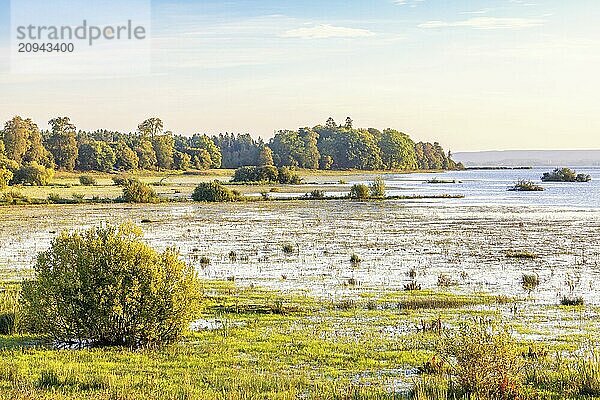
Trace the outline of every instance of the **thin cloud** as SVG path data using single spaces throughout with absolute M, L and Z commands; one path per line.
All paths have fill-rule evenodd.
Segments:
M 280 36 L 286 38 L 309 39 L 343 38 L 362 38 L 375 36 L 375 33 L 366 29 L 361 29 L 335 26 L 327 24 L 322 24 L 309 27 L 292 29 L 285 32 Z
M 459 21 L 440 21 L 436 20 L 432 21 L 428 21 L 417 26 L 421 28 L 431 29 L 453 27 L 463 27 L 475 29 L 489 30 L 494 29 L 518 29 L 538 27 L 544 25 L 545 20 L 541 19 L 521 18 L 508 18 L 486 17 L 477 17 Z

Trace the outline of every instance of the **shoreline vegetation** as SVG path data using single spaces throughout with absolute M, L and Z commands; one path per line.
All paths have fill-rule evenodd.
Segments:
M 240 182 L 218 180 L 231 176 L 231 171 L 202 171 L 198 174 L 186 175 L 185 173 L 173 174 L 144 173 L 132 175 L 97 173 L 89 173 L 85 175 L 63 172 L 56 176 L 51 184 L 43 187 L 31 186 L 23 186 L 9 187 L 0 192 L 0 206 L 25 205 L 71 204 L 152 203 L 216 202 L 227 201 L 243 202 L 320 200 L 329 201 L 341 201 L 354 198 L 367 201 L 381 200 L 455 199 L 461 199 L 462 195 L 439 194 L 431 195 L 385 195 L 385 186 L 383 182 L 383 193 L 375 196 L 365 196 L 353 197 L 349 192 L 352 188 L 346 185 L 345 180 L 341 179 L 337 182 L 316 182 L 302 183 L 297 171 L 290 171 L 294 184 L 283 184 L 278 181 L 260 181 Z M 224 197 L 209 196 L 205 199 L 198 197 L 194 198 L 193 189 L 206 184 L 212 185 L 212 189 L 227 192 Z M 336 171 L 326 175 L 343 178 L 354 175 L 364 175 L 365 171 Z M 174 178 L 185 180 L 181 183 L 173 183 Z M 332 194 L 326 195 L 325 189 L 333 190 Z M 287 194 L 278 197 L 271 194 Z M 311 174 L 315 171 L 302 171 Z M 319 175 L 307 175 L 313 177 Z
M 393 129 L 355 128 L 352 119 L 348 117 L 344 124 L 338 124 L 330 117 L 325 124 L 293 130 L 280 130 L 267 142 L 260 137 L 255 139 L 248 134 L 221 134 L 217 135 L 197 134 L 185 136 L 165 130 L 160 118 L 150 118 L 139 124 L 137 131 L 128 133 L 99 130 L 93 132 L 78 130 L 68 117 L 59 117 L 49 121 L 50 130 L 42 130 L 31 120 L 16 116 L 5 123 L 0 133 L 0 188 L 16 185 L 44 186 L 49 184 L 57 170 L 62 171 L 87 173 L 91 171 L 131 173 L 137 171 L 178 171 L 269 167 L 320 170 L 404 171 L 419 170 L 461 170 L 464 166 L 453 161 L 451 153 L 444 150 L 439 143 L 415 142 L 406 134 Z

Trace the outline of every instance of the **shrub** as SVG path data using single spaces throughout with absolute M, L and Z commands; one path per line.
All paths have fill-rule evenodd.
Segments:
M 325 197 L 325 192 L 321 190 L 316 189 L 308 193 L 307 197 L 311 198 L 312 199 L 324 199 Z
M 409 283 L 404 285 L 404 291 L 418 291 L 422 290 L 422 286 L 415 281 L 414 280 Z
M 350 263 L 354 266 L 358 266 L 362 261 L 359 255 L 355 254 L 352 254 L 350 258 Z
M 204 202 L 228 202 L 235 201 L 238 196 L 233 192 L 229 189 L 225 187 L 217 181 L 201 183 L 196 187 L 192 195 L 192 199 L 195 201 Z
M 349 196 L 354 199 L 368 199 L 370 196 L 370 191 L 369 187 L 363 184 L 354 184 L 351 188 Z
M 10 170 L 6 169 L 0 169 L 0 190 L 5 189 L 13 178 L 13 174 Z
M 155 203 L 159 202 L 159 198 L 153 189 L 148 185 L 140 181 L 136 180 L 131 180 L 127 185 L 123 187 L 123 196 L 122 194 L 123 201 L 130 203 Z
M 564 306 L 580 306 L 584 305 L 584 299 L 581 297 L 571 297 L 563 296 L 560 301 L 560 304 Z
M 382 177 L 377 177 L 370 186 L 369 185 L 371 197 L 376 198 L 381 198 L 385 197 L 385 193 L 386 187 L 385 182 Z
M 35 267 L 36 277 L 23 285 L 23 300 L 27 318 L 34 330 L 62 342 L 82 344 L 89 343 L 96 346 L 119 345 L 135 348 L 161 345 L 177 340 L 194 315 L 199 286 L 194 270 L 179 259 L 177 253 L 171 249 L 158 253 L 140 241 L 141 231 L 130 223 L 117 227 L 111 226 L 70 233 L 65 231 L 52 241 L 50 249 L 38 255 Z
M 96 180 L 93 176 L 87 175 L 83 175 L 79 177 L 79 181 L 81 185 L 90 186 L 96 185 L 97 181 Z
M 537 274 L 523 274 L 521 282 L 521 284 L 524 290 L 528 292 L 532 292 L 538 285 L 539 287 L 539 278 Z
M 282 246 L 282 249 L 285 254 L 293 254 L 296 250 L 295 246 L 291 243 L 287 243 Z
M 531 181 L 524 180 L 520 180 L 512 187 L 507 190 L 512 191 L 544 191 L 545 189 L 541 186 L 536 184 Z
M 271 165 L 258 166 L 260 167 L 251 166 L 241 167 L 236 170 L 233 177 L 232 182 L 257 183 L 270 183 L 293 184 L 301 184 L 301 178 L 288 167 L 277 168 Z
M 135 178 L 122 175 L 121 176 L 117 176 L 112 178 L 113 183 L 118 186 L 126 186 L 135 181 L 138 181 Z
M 302 180 L 299 175 L 287 167 L 282 167 L 278 169 L 278 179 L 279 183 L 284 184 L 289 184 L 296 185 L 300 184 Z
M 444 335 L 438 350 L 441 359 L 448 365 L 450 373 L 458 387 L 452 389 L 457 392 L 458 397 L 465 395 L 469 398 L 488 399 L 514 399 L 519 398 L 519 392 L 524 380 L 523 369 L 524 362 L 515 343 L 508 333 L 501 331 L 494 331 L 491 326 L 481 323 L 471 325 L 464 325 L 456 332 Z
M 14 174 L 12 181 L 13 184 L 26 184 L 34 186 L 47 186 L 54 175 L 54 170 L 50 168 L 47 168 L 35 162 L 23 165 Z

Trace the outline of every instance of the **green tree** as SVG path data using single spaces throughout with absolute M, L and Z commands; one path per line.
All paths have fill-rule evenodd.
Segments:
M 176 151 L 174 155 L 174 165 L 177 170 L 185 171 L 191 168 L 192 164 L 192 160 L 190 155 L 186 153 L 178 151 Z
M 23 119 L 17 116 L 6 123 L 3 131 L 2 140 L 4 144 L 6 156 L 20 164 L 25 163 L 36 162 L 46 166 L 52 166 L 51 157 L 43 145 L 41 134 L 37 125 L 29 119 Z
M 411 140 L 409 136 L 405 134 L 392 129 L 385 129 L 382 134 L 379 142 L 379 146 L 381 151 L 381 156 L 384 167 L 388 169 L 405 169 L 403 170 L 414 169 L 417 167 L 417 163 L 415 151 L 415 143 Z
M 49 121 L 49 125 L 51 126 L 51 132 L 45 143 L 46 149 L 52 154 L 54 162 L 59 169 L 63 169 L 71 172 L 75 167 L 78 154 L 78 149 L 76 137 L 76 128 L 70 121 L 69 117 L 59 117 Z
M 347 117 L 345 121 L 345 123 L 344 127 L 347 129 L 352 129 L 353 127 L 353 119 L 352 121 L 351 117 Z
M 337 128 L 337 125 L 335 121 L 332 117 L 329 117 L 326 122 L 325 127 L 326 128 L 332 130 Z
M 85 171 L 99 171 L 108 172 L 114 169 L 116 161 L 116 157 L 114 151 L 106 142 L 93 140 L 82 144 L 79 146 L 78 157 L 78 161 L 77 163 L 78 169 Z
M 39 254 L 35 267 L 35 279 L 25 283 L 23 290 L 24 309 L 33 328 L 55 340 L 90 344 L 98 346 L 117 345 L 134 348 L 164 345 L 178 340 L 195 315 L 199 293 L 198 279 L 193 268 L 180 260 L 174 249 L 168 249 L 160 254 L 141 241 L 141 229 L 129 224 L 125 224 L 118 227 L 111 226 L 70 233 L 65 231 L 52 241 L 50 249 Z
M 157 157 L 151 141 L 145 139 L 141 139 L 135 149 L 137 155 L 139 160 L 139 168 L 145 170 L 152 170 L 156 168 L 157 162 Z
M 45 186 L 49 184 L 54 175 L 54 169 L 44 167 L 36 162 L 24 164 L 16 171 L 15 171 L 12 179 L 12 183 L 17 184 L 26 184 L 36 186 Z
M 152 140 L 152 144 L 156 157 L 157 165 L 159 169 L 169 170 L 173 168 L 174 160 L 175 144 L 173 136 L 168 134 L 155 136 Z
M 136 170 L 139 166 L 139 158 L 135 151 L 134 151 L 128 146 L 124 140 L 120 140 L 116 145 L 114 151 L 116 160 L 115 165 L 117 169 L 124 170 Z
M 309 128 L 303 128 L 298 131 L 279 131 L 270 141 L 269 146 L 273 152 L 273 158 L 276 166 L 288 166 L 312 169 L 318 169 L 320 156 L 317 145 L 318 134 L 313 130 Z
M 273 153 L 270 147 L 266 146 L 263 146 L 260 153 L 258 162 L 259 166 L 270 166 L 274 165 L 273 157 Z
M 162 134 L 164 126 L 162 120 L 159 118 L 153 117 L 147 119 L 138 125 L 138 131 L 141 137 L 145 139 L 152 139 L 156 136 Z
M 214 168 L 214 169 L 221 168 L 222 162 L 222 155 L 220 150 L 213 140 L 212 140 L 206 135 L 194 134 L 190 141 L 190 147 L 195 150 L 204 150 L 208 153 L 210 160 L 207 167 L 206 165 L 203 169 Z M 206 159 L 204 155 L 202 156 L 205 159 L 200 159 L 202 164 L 206 164 Z
M 319 134 L 318 149 L 322 157 L 329 156 L 333 161 L 332 169 L 354 169 L 371 170 L 381 168 L 382 164 L 379 147 L 373 135 L 367 130 L 361 129 L 331 128 L 320 126 L 313 128 Z
M 29 141 L 30 131 L 38 128 L 34 126 L 32 121 L 28 119 L 24 120 L 20 116 L 16 116 L 5 123 L 2 138 L 5 148 L 4 152 L 8 158 L 17 162 L 17 163 L 21 163 L 26 152 L 29 146 Z

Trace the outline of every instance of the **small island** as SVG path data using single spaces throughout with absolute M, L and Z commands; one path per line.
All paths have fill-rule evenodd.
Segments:
M 574 171 L 568 168 L 557 168 L 552 172 L 546 173 L 540 178 L 544 182 L 587 182 L 591 181 L 591 176 L 587 174 L 578 174 Z
M 545 189 L 541 186 L 531 181 L 525 180 L 520 180 L 513 186 L 508 189 L 510 191 L 544 191 Z

